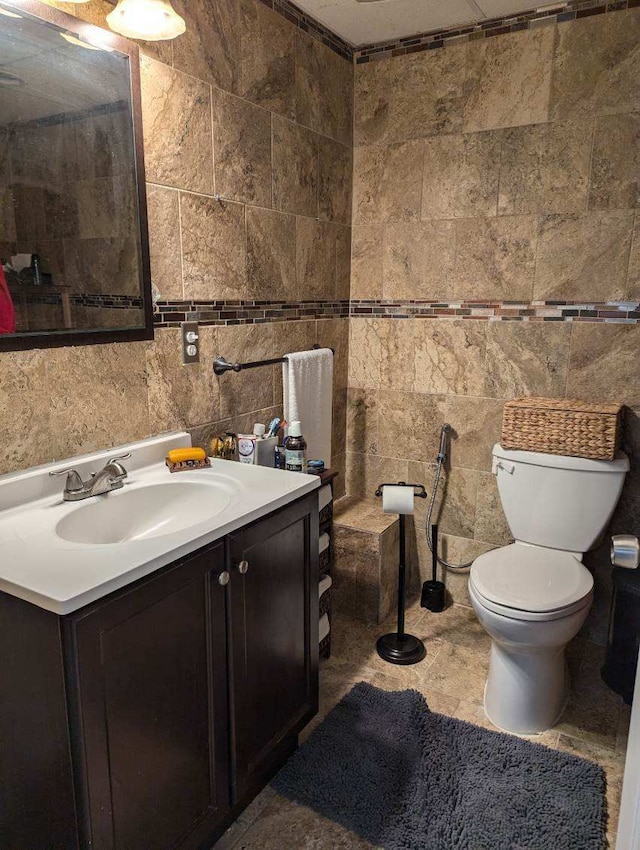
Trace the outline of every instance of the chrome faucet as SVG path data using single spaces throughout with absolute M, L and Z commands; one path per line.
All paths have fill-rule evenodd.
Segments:
M 83 481 L 78 471 L 72 468 L 48 473 L 52 477 L 67 475 L 63 496 L 64 501 L 77 501 L 100 495 L 122 488 L 124 480 L 129 474 L 120 461 L 130 458 L 132 454 L 128 453 L 124 455 L 112 458 L 99 472 L 92 474 L 88 480 Z

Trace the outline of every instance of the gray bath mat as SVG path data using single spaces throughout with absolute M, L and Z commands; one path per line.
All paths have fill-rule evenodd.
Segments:
M 606 846 L 605 776 L 601 768 L 591 762 L 501 733 L 489 731 L 430 711 L 422 695 L 415 691 L 385 692 L 361 681 L 346 695 L 276 776 L 271 785 L 279 793 L 339 823 L 384 850 L 603 850 Z

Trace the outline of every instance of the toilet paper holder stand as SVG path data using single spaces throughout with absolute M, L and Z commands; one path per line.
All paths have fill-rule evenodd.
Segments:
M 379 485 L 375 492 L 375 496 L 379 498 L 382 497 L 382 491 L 385 486 L 402 486 L 412 488 L 414 488 L 414 497 L 427 499 L 427 493 L 423 484 L 409 484 L 402 481 L 399 482 L 386 482 Z
M 405 514 L 399 514 L 399 555 L 398 588 L 397 632 L 382 635 L 376 642 L 377 652 L 382 659 L 392 664 L 408 665 L 417 663 L 425 657 L 426 651 L 424 644 L 420 639 L 405 632 L 406 578 L 406 563 Z M 401 481 L 394 483 L 388 482 L 380 484 L 375 491 L 375 497 L 382 498 L 384 486 L 399 486 L 413 488 L 414 492 L 414 497 L 426 499 L 428 495 L 423 484 L 411 484 Z

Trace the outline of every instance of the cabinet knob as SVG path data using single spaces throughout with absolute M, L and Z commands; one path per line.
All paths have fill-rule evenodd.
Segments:
M 227 585 L 230 580 L 230 573 L 225 570 L 219 574 L 218 579 L 218 583 L 223 586 Z
M 247 560 L 242 560 L 238 565 L 238 572 L 243 575 L 247 573 L 249 568 L 249 564 Z

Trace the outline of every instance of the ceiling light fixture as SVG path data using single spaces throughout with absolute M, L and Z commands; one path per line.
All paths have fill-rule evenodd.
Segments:
M 175 38 L 185 32 L 186 26 L 184 19 L 176 13 L 168 0 L 119 0 L 115 9 L 107 15 L 106 19 L 111 29 L 129 38 L 135 38 L 150 41 L 167 40 Z

